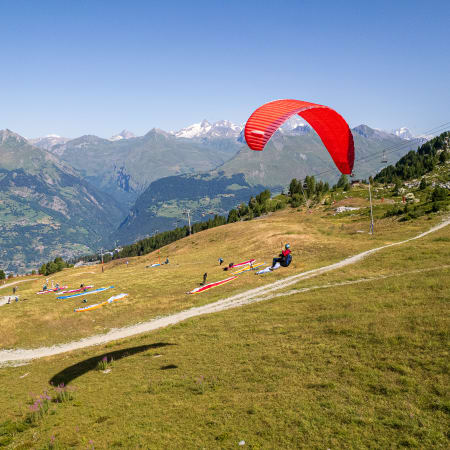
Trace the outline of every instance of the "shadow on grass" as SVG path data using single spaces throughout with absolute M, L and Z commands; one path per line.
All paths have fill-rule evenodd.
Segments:
M 167 370 L 174 369 L 178 368 L 178 366 L 173 364 L 168 364 L 170 365 L 167 365 L 160 367 L 160 370 Z
M 101 354 L 77 363 L 64 369 L 52 377 L 49 381 L 49 383 L 55 386 L 62 384 L 68 385 L 72 381 L 88 372 L 97 368 L 99 362 L 103 360 L 106 356 L 108 362 L 112 360 L 116 361 L 126 357 L 152 349 L 159 348 L 176 344 L 161 342 L 129 348 L 128 348 Z

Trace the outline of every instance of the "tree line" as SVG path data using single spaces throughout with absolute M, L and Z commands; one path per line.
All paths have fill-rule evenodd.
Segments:
M 447 149 L 450 132 L 445 132 L 440 135 L 426 142 L 415 151 L 411 151 L 401 158 L 394 166 L 390 165 L 380 171 L 375 177 L 375 181 L 382 183 L 399 183 L 397 182 L 418 178 L 430 172 L 435 168 L 437 164 L 444 164 L 448 158 L 448 153 Z
M 60 257 L 56 257 L 54 260 L 43 264 L 39 269 L 39 274 L 46 276 L 60 271 L 68 267 L 72 267 L 72 265 L 66 262 Z

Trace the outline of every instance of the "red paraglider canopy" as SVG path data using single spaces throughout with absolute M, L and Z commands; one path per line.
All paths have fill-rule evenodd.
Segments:
M 265 104 L 253 112 L 245 125 L 245 138 L 248 145 L 252 150 L 261 151 L 277 129 L 290 117 L 297 114 L 306 120 L 318 134 L 339 170 L 344 174 L 351 174 L 354 162 L 354 144 L 352 134 L 346 121 L 334 110 L 326 106 L 298 100 L 287 99 L 273 101 Z

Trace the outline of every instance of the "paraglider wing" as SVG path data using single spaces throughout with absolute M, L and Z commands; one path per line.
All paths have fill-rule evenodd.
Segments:
M 326 106 L 303 101 L 287 99 L 267 103 L 254 111 L 248 120 L 245 127 L 245 137 L 247 144 L 252 150 L 261 151 L 277 129 L 290 117 L 297 114 L 306 120 L 317 133 L 322 141 L 339 170 L 344 174 L 351 174 L 354 162 L 354 147 L 353 136 L 347 123 L 336 111 Z

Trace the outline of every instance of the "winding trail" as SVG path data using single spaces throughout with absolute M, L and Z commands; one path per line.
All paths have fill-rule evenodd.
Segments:
M 32 279 L 27 279 L 14 282 L 9 283 L 2 285 L 0 285 L 0 289 L 1 289 L 25 282 L 37 280 L 39 278 L 30 278 Z
M 277 294 L 272 294 L 294 284 L 301 280 L 311 278 L 324 273 L 350 265 L 360 261 L 366 257 L 387 248 L 404 244 L 423 237 L 439 230 L 450 224 L 450 219 L 446 218 L 443 222 L 416 236 L 408 239 L 369 250 L 344 259 L 336 263 L 287 277 L 281 280 L 256 288 L 229 297 L 203 306 L 190 308 L 190 309 L 130 326 L 111 330 L 104 334 L 92 336 L 63 344 L 33 349 L 16 349 L 0 351 L 0 365 L 15 363 L 21 363 L 35 359 L 51 356 L 91 346 L 104 344 L 108 342 L 133 336 L 138 334 L 145 333 L 161 328 L 176 324 L 187 319 L 198 316 L 222 311 L 261 301 L 267 300 L 276 296 L 282 296 L 305 291 L 301 290 L 289 291 Z M 370 281 L 370 279 L 362 279 L 357 281 Z

